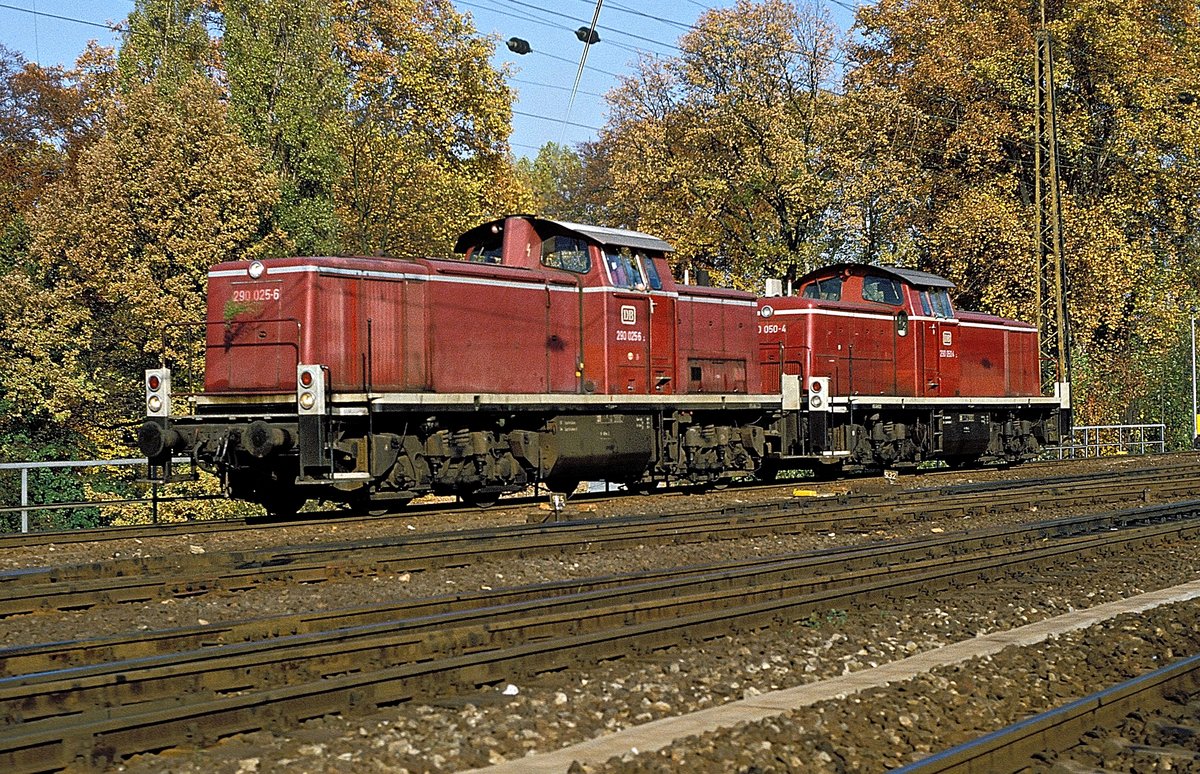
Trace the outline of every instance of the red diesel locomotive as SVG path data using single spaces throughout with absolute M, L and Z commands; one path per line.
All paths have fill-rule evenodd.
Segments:
M 945 280 L 911 270 L 849 265 L 820 270 L 801 280 L 797 297 L 759 299 L 747 292 L 677 284 L 666 260 L 670 245 L 643 233 L 514 215 L 470 230 L 456 244 L 464 260 L 368 258 L 293 258 L 220 264 L 209 272 L 203 392 L 172 395 L 169 368 L 146 371 L 147 420 L 139 430 L 139 444 L 157 479 L 172 479 L 171 457 L 182 454 L 219 476 L 231 496 L 261 503 L 272 513 L 292 513 L 308 498 L 355 503 L 403 502 L 426 493 L 453 494 L 482 505 L 538 481 L 553 491 L 571 491 L 581 479 L 604 479 L 644 491 L 662 482 L 710 485 L 782 469 L 905 466 L 927 460 L 1012 462 L 1028 457 L 1056 435 L 1060 401 L 1038 394 L 1036 330 L 1022 323 L 952 310 Z

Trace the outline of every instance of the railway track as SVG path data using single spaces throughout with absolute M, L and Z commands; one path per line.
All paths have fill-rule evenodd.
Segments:
M 970 515 L 988 511 L 1037 509 L 1051 502 L 1060 507 L 1083 507 L 1177 500 L 1200 495 L 1200 468 L 1190 465 L 1113 477 L 1106 473 L 1022 481 L 989 482 L 895 492 L 886 497 L 804 500 L 789 499 L 753 505 L 692 510 L 669 516 L 628 516 L 540 525 L 520 525 L 331 544 L 275 547 L 243 551 L 164 555 L 55 567 L 28 568 L 0 573 L 0 618 L 46 610 L 68 610 L 196 596 L 219 591 L 231 592 L 274 584 L 310 584 L 345 578 L 463 566 L 486 560 L 586 553 L 645 545 L 666 545 L 817 531 L 860 531 L 907 521 Z
M 420 517 L 479 513 L 477 506 L 454 504 L 407 505 L 403 510 L 382 515 L 343 510 L 302 512 L 292 519 L 273 519 L 261 517 L 202 520 L 145 525 L 134 525 L 25 533 L 0 533 L 0 548 L 23 548 L 54 544 L 118 542 L 185 534 L 229 534 L 252 531 L 267 532 L 331 520 L 344 527 Z M 1192 451 L 1157 456 L 1154 470 L 1174 470 L 1182 474 L 1200 473 L 1200 456 Z M 1064 475 L 1052 472 L 1062 463 L 1050 462 L 1032 462 L 1021 466 L 1024 472 L 1047 470 L 1053 474 L 1040 479 L 1047 482 L 1056 480 L 1065 484 L 1089 476 L 1112 476 L 1111 472 Z M 745 482 L 732 485 L 744 489 L 790 491 L 804 481 L 780 482 Z M 514 497 L 502 500 L 496 509 L 530 507 L 542 503 L 544 498 Z M 572 498 L 572 504 L 626 495 L 619 493 L 583 493 Z M 928 476 L 961 475 L 960 470 L 937 470 L 924 473 Z M 865 494 L 846 498 L 850 500 L 879 501 L 881 495 Z M 77 503 L 80 508 L 109 504 L 115 501 Z M 682 491 L 662 490 L 658 495 L 682 494 Z M 25 510 L 47 509 L 58 506 L 29 506 Z M 982 487 L 1013 482 L 981 482 Z M 701 512 L 697 509 L 681 508 L 678 513 Z M 22 510 L 18 505 L 4 510 L 14 512 Z M 940 486 L 926 488 L 937 491 Z
M 1200 697 L 1200 655 L 1196 655 L 1019 722 L 998 731 L 896 770 L 897 774 L 967 774 L 971 772 L 1014 772 L 1054 768 L 1058 771 L 1094 772 L 1111 770 L 1097 768 L 1097 758 L 1116 758 L 1123 753 L 1134 759 L 1133 766 L 1147 770 L 1194 770 L 1200 755 L 1195 749 L 1197 710 L 1196 700 Z M 1136 722 L 1151 739 L 1135 744 L 1111 731 L 1132 716 L 1136 716 Z
M 849 574 L 857 581 L 876 573 L 891 574 L 894 567 L 964 556 L 971 552 L 1009 549 L 1029 542 L 1123 527 L 1131 523 L 1177 518 L 1178 505 L 1151 508 L 1045 521 L 1034 525 L 1013 525 L 919 540 L 894 541 L 806 552 L 790 557 L 771 556 L 679 568 L 665 569 L 414 599 L 357 608 L 189 627 L 125 636 L 115 636 L 0 650 L 0 674 L 22 674 L 129 659 L 210 646 L 248 642 L 287 635 L 303 635 L 338 628 L 353 628 L 368 636 L 375 625 L 391 626 L 398 619 L 428 619 L 433 627 L 473 623 L 477 620 L 493 620 L 497 609 L 523 611 L 544 602 L 562 610 L 576 604 L 565 599 L 588 601 L 617 589 L 626 590 L 637 583 L 639 596 L 670 595 L 682 589 L 694 591 L 707 582 L 715 588 L 739 582 L 765 584 L 795 580 L 794 594 L 834 585 L 833 578 Z M 813 588 L 805 589 L 803 582 L 812 582 Z
M 162 639 L 155 647 L 192 647 L 178 652 L 31 672 L 0 681 L 0 700 L 10 724 L 0 727 L 0 763 L 13 772 L 84 763 L 100 763 L 128 754 L 275 725 L 287 725 L 329 713 L 352 713 L 456 689 L 465 691 L 511 678 L 675 645 L 683 640 L 724 635 L 731 630 L 799 622 L 818 612 L 882 603 L 959 586 L 990 582 L 1035 568 L 1056 567 L 1096 552 L 1129 551 L 1133 546 L 1194 537 L 1200 532 L 1200 500 L 867 548 L 849 549 L 603 579 L 574 590 L 513 589 L 507 598 L 466 602 L 460 600 L 418 601 L 389 611 L 390 620 L 367 624 L 351 617 L 330 616 L 325 629 L 260 641 L 221 645 L 219 632 L 210 642 Z M 38 668 L 37 653 L 12 654 L 5 667 Z M 109 643 L 89 655 L 120 655 Z

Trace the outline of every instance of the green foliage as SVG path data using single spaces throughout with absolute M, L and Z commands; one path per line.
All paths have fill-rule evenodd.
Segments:
M 457 234 L 485 219 L 510 211 L 520 192 L 506 153 L 511 117 L 511 96 L 501 74 L 488 64 L 495 42 L 479 36 L 468 19 L 457 12 L 448 0 L 384 0 L 366 5 L 354 0 L 333 2 L 337 55 L 351 82 L 347 96 L 348 126 L 341 151 L 347 167 L 337 191 L 338 212 L 343 226 L 346 249 L 359 253 L 448 254 Z
M 280 180 L 283 192 L 277 210 L 277 223 L 291 237 L 299 254 L 329 254 L 338 250 L 338 222 L 332 193 L 345 167 L 339 155 L 344 119 L 342 104 L 349 81 L 334 57 L 333 19 L 324 0 L 224 0 L 222 6 L 224 31 L 221 47 L 229 91 L 230 115 L 246 139 L 269 159 Z
M 60 427 L 50 426 L 23 426 L 10 420 L 8 400 L 0 396 L 0 411 L 6 419 L 0 423 L 0 458 L 9 461 L 49 461 L 80 458 L 81 451 L 86 456 L 87 440 Z M 29 504 L 46 504 L 83 501 L 87 499 L 85 481 L 77 471 L 64 469 L 36 469 L 28 471 L 27 494 Z M 98 508 L 82 508 L 71 510 L 29 511 L 29 522 L 33 529 L 67 529 L 100 526 L 107 522 Z M 0 505 L 15 506 L 21 503 L 21 477 L 19 471 L 2 471 L 0 475 Z M 20 512 L 0 514 L 0 531 L 18 531 L 21 525 Z
M 136 0 L 134 9 L 129 15 L 117 63 L 118 79 L 123 90 L 134 91 L 143 86 L 152 85 L 163 94 L 171 95 L 195 77 L 207 75 L 214 63 L 214 50 L 206 27 L 206 10 L 202 0 Z

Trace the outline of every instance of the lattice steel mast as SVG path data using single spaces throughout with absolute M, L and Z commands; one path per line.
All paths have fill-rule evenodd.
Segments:
M 1068 316 L 1066 303 L 1067 287 L 1062 235 L 1062 226 L 1057 144 L 1056 107 L 1053 79 L 1052 37 L 1045 25 L 1045 2 L 1041 6 L 1041 25 L 1035 35 L 1036 47 L 1035 81 L 1037 90 L 1037 109 L 1035 121 L 1035 194 L 1038 216 L 1036 247 L 1038 268 L 1037 298 L 1042 388 L 1059 398 L 1065 414 L 1064 429 L 1070 425 L 1070 381 L 1071 371 Z

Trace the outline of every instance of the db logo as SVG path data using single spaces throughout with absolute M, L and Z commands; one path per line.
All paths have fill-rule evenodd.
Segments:
M 620 313 L 621 323 L 627 325 L 632 325 L 636 324 L 636 307 L 632 306 L 621 306 Z
M 946 347 L 952 346 L 952 332 L 948 330 L 942 332 L 942 345 Z

